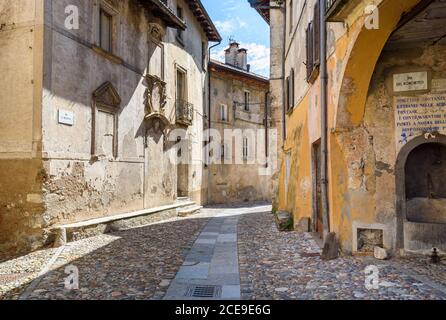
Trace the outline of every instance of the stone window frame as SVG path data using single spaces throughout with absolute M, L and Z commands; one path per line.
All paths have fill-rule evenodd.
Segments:
M 148 41 L 149 49 L 152 45 L 161 49 L 161 78 L 160 78 L 163 82 L 165 79 L 165 46 L 163 42 L 164 32 L 164 31 L 160 25 L 153 23 L 152 23 L 149 28 L 149 32 Z M 148 74 L 149 74 L 153 75 L 151 70 L 150 69 L 150 58 L 152 57 L 149 57 L 148 66 Z
M 189 96 L 188 83 L 189 85 L 188 73 L 187 69 L 182 67 L 182 66 L 177 63 L 175 63 L 175 101 L 182 100 L 188 102 Z M 182 73 L 184 76 L 184 85 L 183 83 L 184 89 L 184 96 L 180 99 L 177 91 L 178 85 L 178 73 Z
M 118 146 L 119 112 L 121 105 L 121 99 L 113 85 L 109 82 L 106 82 L 98 88 L 93 94 L 92 105 L 92 143 L 91 147 L 92 159 L 96 161 L 104 158 L 105 156 L 98 153 L 97 144 L 98 137 L 99 133 L 98 131 L 97 120 L 99 117 L 99 112 L 109 113 L 113 115 L 114 125 L 113 132 L 114 130 L 113 141 L 113 157 L 107 160 L 118 160 Z M 103 98 L 107 92 L 111 93 L 114 102 L 106 102 Z
M 120 27 L 120 13 L 118 9 L 115 4 L 111 1 L 103 0 L 99 0 L 96 5 L 94 11 L 95 21 L 94 27 L 96 32 L 94 33 L 95 37 L 94 41 L 95 47 L 104 53 L 117 57 L 119 55 Z M 108 51 L 102 48 L 100 42 L 100 30 L 101 26 L 100 21 L 100 16 L 101 10 L 111 16 L 112 31 L 111 38 L 111 49 L 112 50 Z

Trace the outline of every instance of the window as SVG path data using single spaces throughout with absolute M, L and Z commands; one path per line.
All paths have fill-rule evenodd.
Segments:
M 249 151 L 248 139 L 249 138 L 245 137 L 243 139 L 243 160 L 248 160 L 249 153 L 248 149 Z
M 250 92 L 246 91 L 245 90 L 244 97 L 244 110 L 246 111 L 250 111 Z
M 294 11 L 293 0 L 290 0 L 289 3 L 289 33 L 291 34 L 293 30 L 294 23 L 293 21 Z
M 314 17 L 313 21 L 309 23 L 306 33 L 306 49 L 307 57 L 306 61 L 307 75 L 307 82 L 314 82 L 317 76 L 317 73 L 320 62 L 320 9 L 319 0 L 315 3 L 314 12 Z
M 99 46 L 104 50 L 111 53 L 112 52 L 113 44 L 112 33 L 113 35 L 113 19 L 112 15 L 107 12 L 102 8 L 100 10 L 99 34 Z
M 149 39 L 149 74 L 153 75 L 162 80 L 164 80 L 164 48 L 163 44 L 153 39 Z
M 186 72 L 180 69 L 177 69 L 177 77 L 176 86 L 177 84 L 176 93 L 176 99 L 178 100 L 185 101 L 187 100 L 186 81 Z
M 226 105 L 221 105 L 220 108 L 220 117 L 221 121 L 228 121 L 228 109 Z
M 177 41 L 178 39 L 180 43 L 183 44 L 183 31 L 181 29 L 177 29 Z M 178 18 L 179 18 L 184 21 L 183 11 L 182 7 L 177 6 L 177 14 Z

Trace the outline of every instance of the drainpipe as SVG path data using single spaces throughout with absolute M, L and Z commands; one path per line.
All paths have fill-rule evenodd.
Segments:
M 269 164 L 269 138 L 268 134 L 269 126 L 268 122 L 269 110 L 269 90 L 266 94 L 265 92 L 265 150 L 266 162 L 265 167 L 268 168 Z
M 208 96 L 209 94 L 208 101 L 208 129 L 211 129 L 211 80 L 210 63 L 208 65 Z M 209 48 L 209 52 L 208 56 L 209 58 L 209 62 L 210 62 L 211 52 L 212 49 L 220 45 L 222 41 L 220 40 L 219 42 Z
M 220 40 L 220 41 L 209 48 L 208 57 L 209 61 L 208 66 L 208 113 L 208 133 L 211 128 L 211 79 L 210 60 L 211 54 L 211 50 L 221 44 L 222 40 Z M 208 188 L 208 192 L 206 202 L 209 203 L 210 201 L 210 196 L 209 192 L 210 188 Z M 210 169 L 209 167 L 208 174 L 208 183 L 209 183 L 211 175 L 210 174 Z M 206 151 L 209 155 L 209 144 L 206 148 Z M 210 144 L 210 136 L 209 139 L 208 144 L 209 142 Z
M 324 235 L 324 239 L 329 232 L 329 212 L 328 189 L 328 136 L 327 129 L 328 131 L 327 118 L 327 86 L 328 82 L 327 65 L 327 25 L 325 17 L 326 15 L 326 0 L 320 0 L 320 53 L 321 61 L 320 65 L 321 97 L 321 172 L 321 191 Z

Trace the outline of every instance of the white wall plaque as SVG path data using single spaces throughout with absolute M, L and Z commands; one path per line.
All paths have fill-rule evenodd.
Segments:
M 429 89 L 428 82 L 428 74 L 427 70 L 422 72 L 414 72 L 398 74 L 394 74 L 393 78 L 394 88 L 394 92 L 403 92 L 416 91 L 427 90 Z
M 58 113 L 58 122 L 61 124 L 72 126 L 74 125 L 74 113 L 69 111 L 63 110 L 59 110 Z

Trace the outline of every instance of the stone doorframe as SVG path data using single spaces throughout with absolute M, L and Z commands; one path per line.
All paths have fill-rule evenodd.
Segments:
M 428 134 L 419 136 L 410 141 L 402 148 L 397 157 L 395 168 L 396 196 L 396 216 L 397 220 L 396 227 L 396 244 L 395 246 L 397 250 L 404 249 L 404 223 L 407 219 L 406 214 L 406 203 L 405 180 L 405 167 L 408 156 L 413 150 L 421 145 L 429 143 L 437 143 L 446 146 L 446 135 L 436 133 L 434 134 Z

